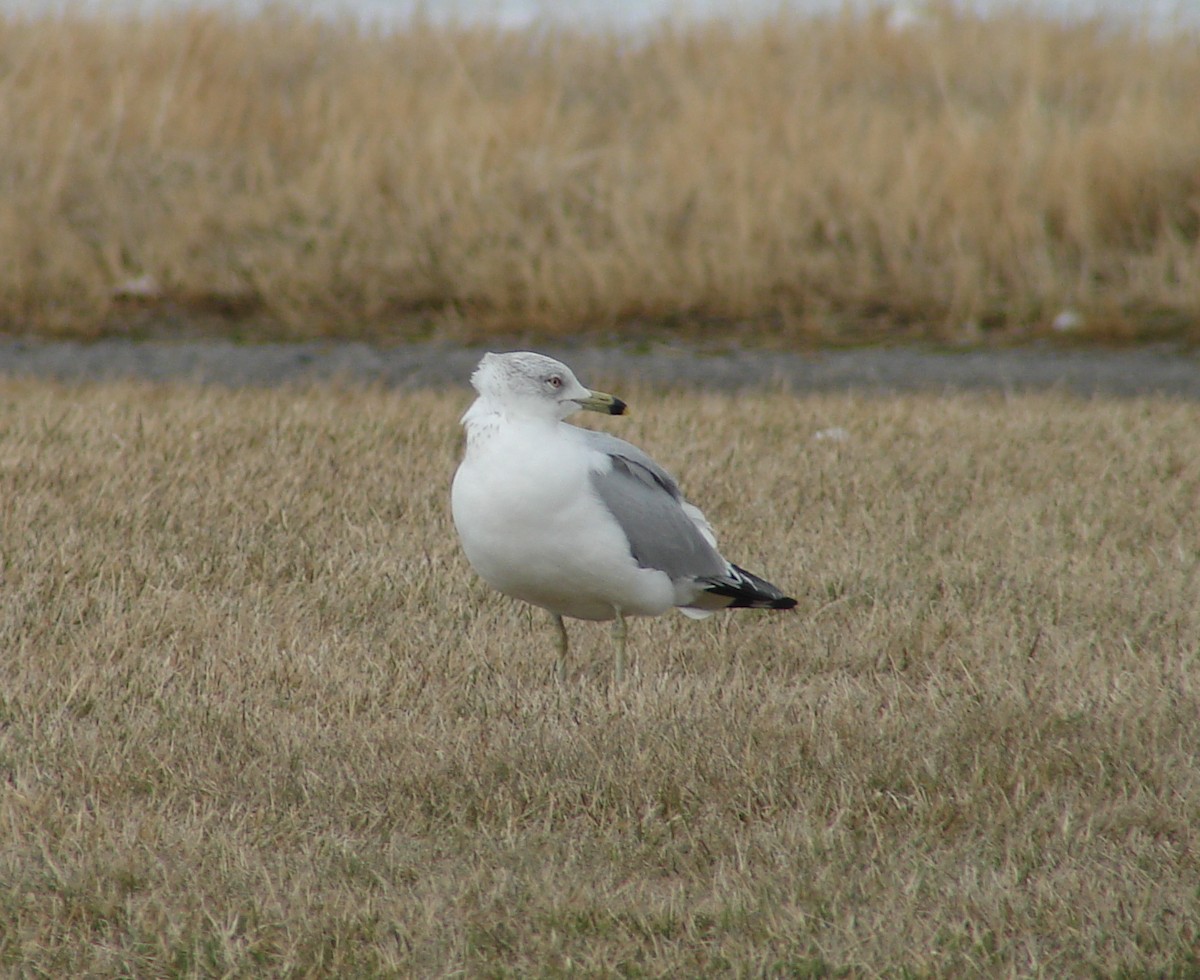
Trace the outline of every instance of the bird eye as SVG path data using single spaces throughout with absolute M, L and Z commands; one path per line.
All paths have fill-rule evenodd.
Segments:
M 562 387 L 563 382 L 561 376 L 553 375 L 547 379 L 547 383 L 554 389 L 558 389 Z

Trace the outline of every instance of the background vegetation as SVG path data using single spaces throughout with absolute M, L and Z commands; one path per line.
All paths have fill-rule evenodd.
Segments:
M 1032 8 L 983 18 L 943 10 L 902 31 L 880 16 L 777 17 L 755 26 L 660 27 L 643 37 L 409 25 L 388 34 L 272 8 L 258 15 L 192 10 L 117 17 L 0 14 L 0 329 L 60 334 L 192 329 L 198 324 L 248 334 L 288 336 L 608 332 L 639 334 L 653 325 L 796 339 L 850 340 L 883 334 L 961 340 L 1036 335 L 1057 322 L 1086 337 L 1196 337 L 1200 300 L 1200 34 L 1156 35 L 1089 22 L 1061 25 Z
M 314 390 L 233 393 L 211 389 L 4 382 L 0 405 L 0 972 L 32 976 L 568 975 L 715 976 L 926 975 L 1195 976 L 1200 925 L 1200 563 L 1200 408 L 1167 401 L 1088 402 L 1058 397 L 723 397 L 624 390 L 637 414 L 604 424 L 654 451 L 709 513 L 729 554 L 795 592 L 801 607 L 792 615 L 740 614 L 697 623 L 675 616 L 631 624 L 637 671 L 616 691 L 605 627 L 574 624 L 574 673 L 564 686 L 552 682 L 553 640 L 546 619 L 486 590 L 463 564 L 446 511 L 463 395 Z M 815 436 L 838 425 L 845 441 Z

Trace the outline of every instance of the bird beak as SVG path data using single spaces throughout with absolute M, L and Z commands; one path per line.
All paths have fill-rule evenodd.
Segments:
M 627 407 L 625 402 L 610 394 L 597 391 L 589 391 L 588 397 L 578 400 L 578 404 L 584 409 L 597 412 L 602 414 L 617 415 L 627 414 Z

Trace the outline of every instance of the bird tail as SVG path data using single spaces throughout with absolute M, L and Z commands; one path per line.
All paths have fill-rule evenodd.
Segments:
M 723 605 L 728 608 L 764 608 L 785 610 L 793 608 L 798 604 L 796 599 L 786 595 L 774 585 L 731 563 L 730 572 L 727 577 L 709 579 L 704 591 L 709 594 L 731 600 Z

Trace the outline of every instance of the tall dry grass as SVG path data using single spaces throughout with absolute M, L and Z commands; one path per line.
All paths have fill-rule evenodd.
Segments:
M 446 512 L 464 396 L 316 390 L 241 393 L 128 385 L 73 388 L 5 381 L 0 398 L 0 972 L 18 976 L 763 976 L 1194 976 L 1200 925 L 1200 525 L 1200 408 L 1165 401 L 1087 402 L 1058 397 L 720 397 L 627 392 L 638 415 L 606 425 L 644 444 L 675 470 L 718 527 L 727 552 L 796 591 L 796 614 L 636 621 L 630 635 L 638 670 L 615 692 L 604 626 L 576 626 L 574 677 L 557 686 L 549 624 L 476 582 L 460 556 Z M 812 438 L 834 423 L 850 433 L 841 444 Z
M 1195 335 L 1200 298 L 1200 38 L 1194 30 L 1164 37 L 1090 22 L 1063 26 L 1027 10 L 981 18 L 943 10 L 923 26 L 898 33 L 881 16 L 777 17 L 744 29 L 718 24 L 653 30 L 643 38 L 413 25 L 385 34 L 276 9 L 254 15 L 189 10 L 121 17 L 0 15 L 0 326 L 84 336 L 144 320 L 167 325 L 207 312 L 281 335 L 373 333 L 389 337 L 434 329 L 576 331 L 687 323 L 727 330 L 762 328 L 785 337 L 853 337 L 874 326 L 938 338 L 1039 330 L 1066 307 L 1082 313 L 1082 330 L 1110 336 Z M 151 300 L 122 301 L 113 290 L 149 275 Z

